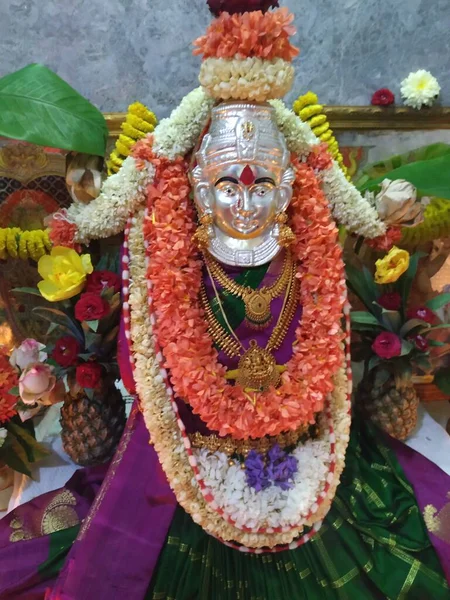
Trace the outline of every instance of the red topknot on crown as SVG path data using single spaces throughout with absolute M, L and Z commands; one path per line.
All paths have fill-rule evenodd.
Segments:
M 226 12 L 230 14 L 241 14 L 245 12 L 260 11 L 265 12 L 271 8 L 277 8 L 279 4 L 278 0 L 207 0 L 210 10 L 215 16 L 219 16 L 222 12 Z

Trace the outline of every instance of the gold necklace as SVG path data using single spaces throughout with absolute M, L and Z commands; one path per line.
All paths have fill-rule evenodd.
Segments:
M 224 289 L 233 295 L 242 299 L 245 306 L 245 313 L 247 324 L 254 329 L 261 329 L 267 327 L 271 321 L 272 317 L 270 310 L 271 301 L 275 298 L 280 296 L 287 286 L 292 274 L 294 263 L 291 251 L 287 249 L 285 255 L 282 270 L 276 281 L 270 286 L 264 286 L 255 290 L 248 286 L 244 286 L 237 283 L 226 274 L 224 270 L 220 265 L 210 254 L 206 253 L 204 255 L 205 262 L 213 276 Z
M 265 348 L 259 347 L 256 341 L 251 339 L 248 350 L 244 347 L 228 321 L 208 265 L 206 264 L 207 269 L 222 316 L 228 328 L 229 332 L 218 322 L 209 303 L 204 285 L 202 283 L 201 297 L 211 336 L 217 345 L 230 357 L 240 356 L 236 381 L 241 387 L 259 391 L 266 391 L 271 386 L 277 387 L 280 382 L 280 374 L 272 352 L 278 349 L 283 341 L 294 316 L 298 305 L 299 286 L 294 269 L 291 277 L 288 281 L 286 292 L 280 315 Z

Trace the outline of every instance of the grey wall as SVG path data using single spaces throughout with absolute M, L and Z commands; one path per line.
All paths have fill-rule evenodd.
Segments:
M 161 117 L 166 116 L 185 94 L 197 85 L 199 58 L 191 56 L 191 41 L 203 33 L 211 17 L 203 0 L 0 0 L 0 76 L 18 69 L 32 62 L 43 62 L 104 111 L 122 111 L 135 99 L 144 102 Z M 297 63 L 297 79 L 289 100 L 311 88 L 325 104 L 369 104 L 371 94 L 380 87 L 389 87 L 399 97 L 400 80 L 412 70 L 423 68 L 430 70 L 438 79 L 442 87 L 441 103 L 450 106 L 449 50 L 450 46 L 450 0 L 281 0 L 281 4 L 289 7 L 296 15 L 297 34 L 296 43 L 302 48 Z

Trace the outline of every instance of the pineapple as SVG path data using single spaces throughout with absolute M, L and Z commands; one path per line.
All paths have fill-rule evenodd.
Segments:
M 410 377 L 391 376 L 383 379 L 373 372 L 362 381 L 358 389 L 358 402 L 363 415 L 368 418 L 376 425 L 393 437 L 399 440 L 404 440 L 410 436 L 416 426 L 419 399 Z
M 95 395 L 91 401 L 82 389 L 76 395 L 68 395 L 61 410 L 62 442 L 65 451 L 75 463 L 84 466 L 100 464 L 112 458 L 119 442 L 125 425 L 125 404 L 119 391 L 112 385 L 107 385 Z

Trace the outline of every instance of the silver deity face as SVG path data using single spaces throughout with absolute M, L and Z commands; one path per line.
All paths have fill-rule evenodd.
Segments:
M 207 233 L 209 240 L 209 253 L 225 264 L 241 266 L 256 266 L 270 261 L 281 250 L 278 242 L 280 230 L 276 217 L 285 211 L 291 200 L 294 174 L 290 164 L 290 156 L 284 137 L 276 124 L 274 110 L 270 105 L 243 103 L 225 103 L 213 109 L 210 129 L 203 139 L 201 146 L 196 155 L 197 165 L 192 173 L 195 200 L 200 217 L 211 215 Z
M 220 231 L 233 238 L 242 239 L 251 239 L 261 235 L 269 227 L 273 227 L 278 209 L 278 191 L 275 174 L 263 167 L 235 164 L 228 167 L 217 174 L 217 179 L 214 184 L 214 204 L 211 208 L 214 222 Z

